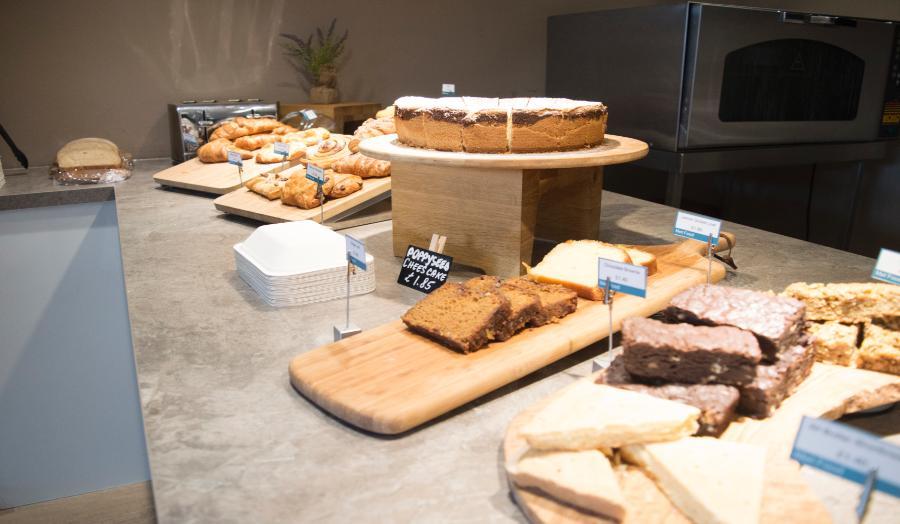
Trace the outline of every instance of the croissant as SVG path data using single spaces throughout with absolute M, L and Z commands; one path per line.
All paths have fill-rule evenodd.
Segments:
M 284 124 L 270 131 L 274 134 L 279 135 L 284 135 L 290 133 L 298 132 L 300 130 L 290 125 Z
M 216 128 L 210 136 L 210 140 L 225 138 L 232 140 L 245 136 L 269 132 L 284 125 L 276 119 L 270 117 L 256 118 L 237 117 L 232 120 L 226 121 Z
M 270 174 L 267 176 L 257 176 L 246 182 L 245 185 L 248 189 L 269 199 L 274 200 L 281 197 L 285 181 L 281 179 L 275 174 Z
M 294 206 L 304 209 L 311 209 L 322 205 L 326 193 L 330 191 L 330 187 L 326 188 L 326 184 L 323 184 L 323 193 L 320 200 L 318 193 L 318 184 L 307 179 L 304 171 L 292 175 L 285 184 L 282 190 L 281 200 L 283 204 Z M 326 174 L 326 181 L 329 179 Z
M 330 137 L 330 133 L 327 129 L 321 128 L 313 128 L 307 130 L 288 133 L 284 135 L 283 141 L 288 142 L 298 142 L 302 143 L 306 146 L 313 146 Z
M 276 119 L 271 117 L 253 118 L 239 117 L 234 120 L 242 127 L 249 130 L 249 134 L 253 134 L 268 133 L 275 129 L 283 126 L 283 124 Z
M 395 112 L 395 105 L 391 105 L 377 112 L 375 116 L 376 119 L 389 118 L 393 119 Z
M 362 178 L 356 175 L 336 173 L 334 172 L 329 175 L 332 182 L 326 194 L 331 198 L 342 198 L 358 191 L 362 188 L 363 182 Z M 323 185 L 323 191 L 328 184 Z
M 396 129 L 392 116 L 386 118 L 374 119 L 370 118 L 357 128 L 349 144 L 351 151 L 355 153 L 359 151 L 359 143 L 364 139 L 383 135 L 396 133 Z
M 275 134 L 258 134 L 256 135 L 251 135 L 238 138 L 234 141 L 235 146 L 242 149 L 255 150 L 262 148 L 262 147 L 275 142 L 281 137 Z
M 240 153 L 242 159 L 250 159 L 254 155 L 249 151 L 238 148 L 228 139 L 217 139 L 206 143 L 197 149 L 197 155 L 201 162 L 206 163 L 226 162 L 228 160 L 227 155 L 229 151 L 236 151 Z
M 209 137 L 210 141 L 221 139 L 226 139 L 233 140 L 240 137 L 245 136 L 250 134 L 249 129 L 243 127 L 234 120 L 229 120 L 219 125 Z
M 330 138 L 324 140 L 307 151 L 307 161 L 324 168 L 329 168 L 338 160 L 351 154 L 348 143 L 347 137 L 340 135 L 331 135 Z
M 354 153 L 335 162 L 332 167 L 336 172 L 340 173 L 357 175 L 362 178 L 383 177 L 391 175 L 391 163 L 388 161 L 380 160 L 368 157 L 360 153 Z
M 305 145 L 295 142 L 288 142 L 289 153 L 286 159 L 281 155 L 275 153 L 274 147 L 274 143 L 265 146 L 258 151 L 256 155 L 256 161 L 263 164 L 276 163 L 286 160 L 291 161 L 304 157 L 306 153 Z

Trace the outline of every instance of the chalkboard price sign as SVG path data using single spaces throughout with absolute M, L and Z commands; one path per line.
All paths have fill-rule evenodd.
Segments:
M 441 287 L 447 280 L 452 261 L 452 257 L 426 249 L 410 245 L 407 250 L 397 282 L 402 285 L 427 294 Z

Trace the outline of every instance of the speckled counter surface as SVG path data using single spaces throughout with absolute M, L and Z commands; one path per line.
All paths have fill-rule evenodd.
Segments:
M 285 309 L 269 308 L 235 273 L 232 246 L 246 238 L 258 224 L 222 215 L 213 208 L 211 196 L 164 189 L 152 182 L 152 173 L 169 166 L 167 161 L 138 162 L 134 177 L 116 188 L 130 314 L 158 516 L 162 522 L 504 522 L 525 520 L 510 499 L 500 459 L 500 446 L 507 424 L 519 411 L 591 371 L 591 359 L 606 349 L 603 341 L 416 430 L 395 438 L 363 433 L 327 415 L 295 392 L 288 382 L 287 368 L 291 357 L 331 341 L 333 324 L 344 316 L 342 300 Z M 868 279 L 874 260 L 734 224 L 723 228 L 736 234 L 738 245 L 734 254 L 741 271 L 727 275 L 728 285 L 764 290 L 781 288 L 794 281 L 847 281 Z M 346 230 L 364 241 L 376 261 L 377 287 L 373 294 L 352 298 L 352 321 L 364 329 L 395 319 L 421 295 L 395 284 L 400 262 L 392 256 L 390 221 Z M 606 192 L 603 204 L 602 239 L 626 243 L 669 243 L 674 209 Z M 859 488 L 811 471 L 812 484 L 842 522 L 851 511 Z M 900 433 L 900 419 L 894 411 L 855 422 L 885 435 Z M 900 511 L 894 499 L 879 496 L 866 522 L 887 521 Z M 29 184 L 23 178 L 46 177 L 38 173 L 24 177 L 9 176 L 0 196 Z M 454 278 L 465 278 L 472 273 L 454 272 Z

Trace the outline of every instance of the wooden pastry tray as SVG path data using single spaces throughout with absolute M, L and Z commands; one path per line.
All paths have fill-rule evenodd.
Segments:
M 237 167 L 226 162 L 218 163 L 204 163 L 195 158 L 156 173 L 152 179 L 160 185 L 221 195 L 235 190 L 241 187 Z M 266 164 L 257 164 L 254 159 L 243 160 L 243 183 L 262 173 L 282 171 L 282 163 Z M 285 169 L 299 164 L 299 160 L 286 163 Z
M 282 204 L 280 199 L 270 200 L 243 187 L 217 198 L 213 202 L 217 210 L 267 223 L 276 223 L 290 221 L 307 220 L 321 221 L 323 213 L 325 222 L 338 219 L 355 210 L 360 210 L 382 201 L 390 196 L 391 184 L 391 176 L 380 178 L 369 178 L 364 180 L 362 189 L 343 198 L 327 200 L 323 208 L 303 209 Z M 372 222 L 390 219 L 389 213 L 381 212 L 367 222 Z M 286 169 L 285 174 L 304 169 L 302 166 Z

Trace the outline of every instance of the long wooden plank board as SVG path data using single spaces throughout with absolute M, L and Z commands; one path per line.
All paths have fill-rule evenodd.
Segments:
M 241 187 L 237 167 L 226 162 L 206 164 L 195 158 L 161 171 L 154 175 L 154 180 L 161 185 L 215 194 L 225 194 L 233 191 Z M 243 160 L 243 177 L 244 182 L 262 173 L 272 171 L 277 172 L 282 169 L 280 163 L 272 164 L 257 164 L 254 159 Z M 297 165 L 300 161 L 288 162 L 287 167 Z
M 341 341 L 326 345 L 295 357 L 289 367 L 291 382 L 299 392 L 339 418 L 364 429 L 383 434 L 396 434 L 413 428 L 562 358 L 606 337 L 609 333 L 606 319 L 608 307 L 598 302 L 579 300 L 578 310 L 558 323 L 524 331 L 509 340 L 466 355 L 455 352 L 410 331 L 398 320 Z M 686 241 L 678 244 L 644 247 L 658 256 L 658 272 L 649 278 L 647 299 L 623 295 L 617 297 L 614 306 L 614 330 L 618 330 L 622 320 L 634 316 L 648 316 L 664 308 L 675 294 L 689 287 L 706 281 L 707 261 L 701 255 L 707 245 L 694 241 Z M 712 269 L 712 281 L 720 281 L 725 275 L 724 266 L 714 262 Z
M 803 415 L 834 419 L 846 414 L 900 400 L 900 377 L 821 363 L 816 363 L 810 376 L 798 389 L 770 418 L 759 420 L 745 418 L 731 424 L 721 439 L 750 443 L 767 447 L 767 459 L 761 518 L 762 523 L 802 522 L 817 523 L 830 522 L 830 515 L 799 473 L 799 466 L 788 459 L 790 447 Z M 624 522 L 687 522 L 684 517 L 638 468 L 617 469 L 617 476 L 629 506 L 629 515 Z M 588 524 L 611 522 L 601 517 L 563 503 L 541 492 L 517 487 L 510 479 L 510 491 L 525 514 L 533 523 Z M 542 407 L 562 393 L 565 388 L 518 414 L 509 425 L 503 442 L 504 462 L 511 465 L 529 446 L 519 432 Z M 583 380 L 594 380 L 594 375 Z
M 361 190 L 345 197 L 326 201 L 323 208 L 303 209 L 282 204 L 279 199 L 271 200 L 252 192 L 245 188 L 239 188 L 214 200 L 215 208 L 226 213 L 237 215 L 267 223 L 276 223 L 289 221 L 310 220 L 319 221 L 323 215 L 326 222 L 355 208 L 361 207 L 386 195 L 391 190 L 391 177 L 365 179 Z M 382 221 L 391 217 L 379 215 Z M 295 169 L 304 169 L 299 166 Z

